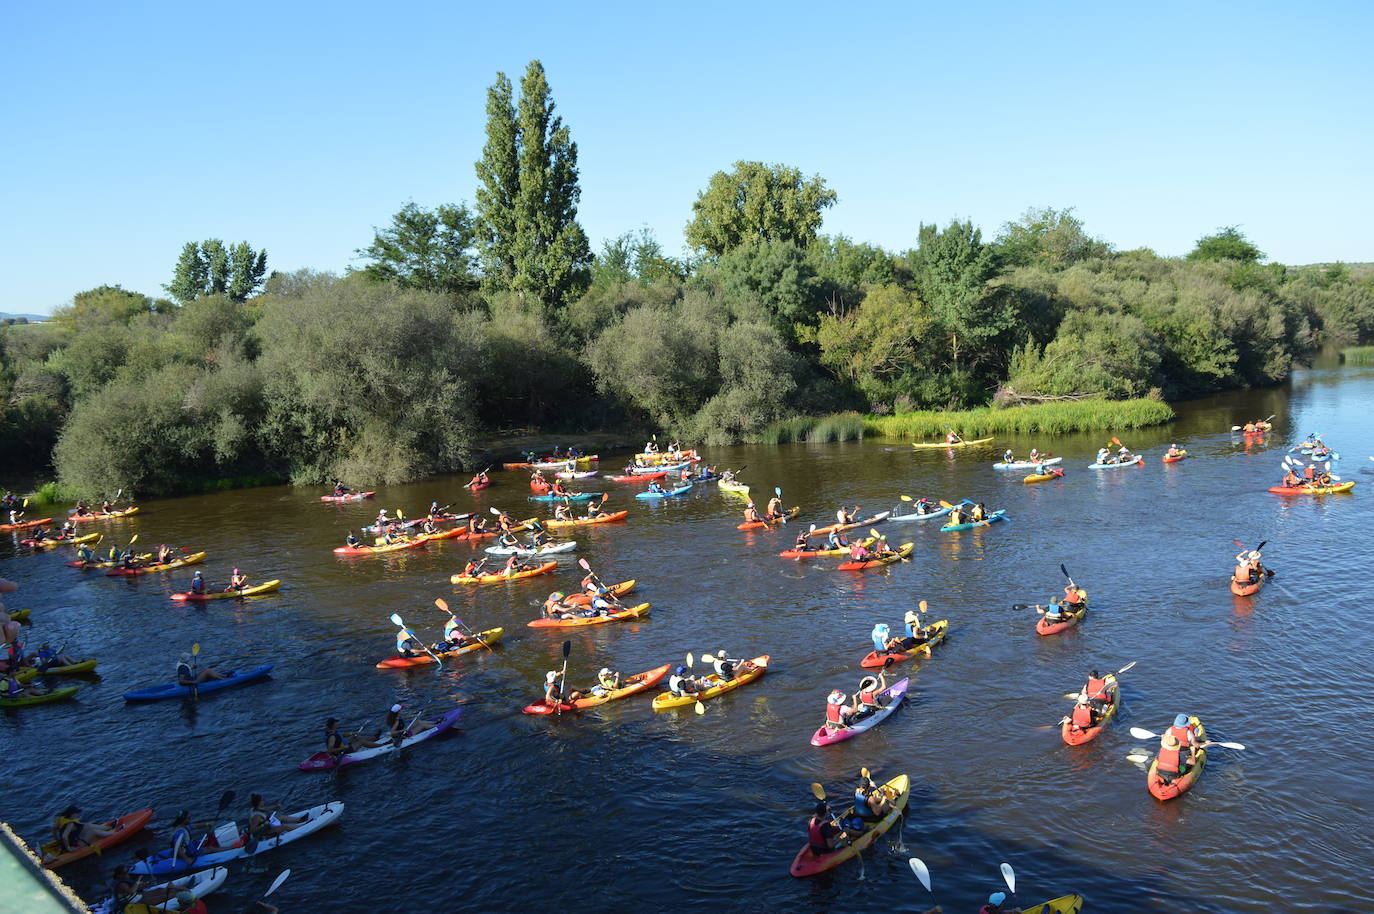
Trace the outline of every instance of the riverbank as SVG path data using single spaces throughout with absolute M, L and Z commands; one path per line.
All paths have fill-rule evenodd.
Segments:
M 1340 352 L 1341 361 L 1346 364 L 1360 366 L 1367 366 L 1374 365 L 1374 346 L 1344 347 Z
M 1062 434 L 1090 431 L 1118 431 L 1166 424 L 1176 418 L 1173 408 L 1159 400 L 1142 398 L 1116 401 L 1100 400 L 1049 403 L 998 408 L 988 407 L 954 411 L 917 411 L 889 416 L 866 415 L 855 412 L 816 417 L 801 417 L 772 424 L 762 434 L 763 443 L 775 444 L 796 441 L 819 442 L 857 440 L 870 436 L 904 439 L 941 439 L 951 429 L 968 438 L 990 435 L 1019 433 Z

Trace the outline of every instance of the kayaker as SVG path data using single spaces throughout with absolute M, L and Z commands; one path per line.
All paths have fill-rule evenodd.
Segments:
M 714 671 L 721 682 L 727 682 L 733 679 L 740 670 L 743 661 L 729 658 L 722 649 L 716 654 L 716 658 L 712 663 Z
M 62 667 L 75 665 L 79 661 L 72 657 L 64 654 L 59 650 L 52 650 L 48 642 L 44 642 L 36 652 L 27 658 L 27 665 L 38 668 L 42 673 L 52 667 Z
M 856 710 L 854 706 L 845 704 L 846 694 L 842 691 L 834 688 L 827 698 L 825 727 L 829 730 L 840 730 L 848 727 L 855 714 Z
M 621 683 L 621 674 L 608 668 L 602 668 L 598 673 L 596 684 L 589 690 L 594 696 L 601 697 L 619 688 Z
M 1055 602 L 1051 602 L 1045 607 L 1036 607 L 1037 611 L 1042 613 L 1047 624 L 1057 624 L 1064 621 L 1065 617 L 1060 604 Z
M 851 526 L 855 521 L 860 507 L 856 505 L 851 511 L 846 511 L 842 505 L 836 512 L 837 526 Z
M 15 525 L 19 524 L 24 512 L 11 509 L 9 512 L 9 525 Z
M 76 554 L 76 560 L 84 564 L 94 563 L 96 561 L 92 550 L 88 545 L 83 543 L 78 548 Z
M 961 506 L 956 505 L 951 511 L 949 515 L 949 525 L 953 526 L 961 524 L 965 522 L 965 516 Z
M 196 671 L 193 667 L 192 655 L 183 653 L 180 657 L 176 666 L 176 673 L 177 683 L 182 686 L 187 687 L 211 681 L 221 680 L 227 677 L 211 669 L 207 669 Z
M 336 481 L 334 491 L 334 497 L 340 497 L 350 493 L 351 490 L 340 481 Z
M 388 525 L 391 523 L 391 519 L 388 515 L 387 511 L 384 508 L 380 510 L 375 523 L 375 527 L 379 533 Z
M 659 482 L 656 480 L 650 483 L 647 490 L 650 493 L 658 495 L 665 495 L 668 493 Z
M 1009 448 L 1004 452 L 1003 461 L 1006 464 L 1011 464 L 1016 463 L 1013 450 Z
M 853 705 L 859 716 L 869 714 L 881 707 L 882 703 L 880 693 L 886 689 L 885 672 L 880 671 L 877 677 L 866 676 L 861 679 L 858 690 L 853 697 Z
M 760 515 L 754 502 L 751 499 L 744 510 L 744 521 L 747 523 L 760 523 L 764 522 L 764 518 Z
M 874 648 L 874 653 L 882 653 L 888 651 L 890 642 L 897 639 L 890 639 L 890 627 L 885 623 L 876 623 L 871 633 L 871 638 Z
M 1176 444 L 1171 443 L 1165 455 L 1172 458 L 1180 456 L 1182 452 Z
M 121 912 L 137 898 L 145 905 L 158 905 L 173 895 L 174 889 L 156 889 L 146 892 L 142 891 L 143 876 L 133 878 L 127 865 L 120 865 L 115 868 L 111 876 L 112 912 Z
M 795 542 L 794 549 L 799 552 L 811 551 L 813 548 L 810 543 L 809 539 L 811 534 L 808 530 L 804 530 L 797 535 Z
M 1191 749 L 1195 748 L 1197 743 L 1196 733 L 1192 726 L 1190 718 L 1185 714 L 1179 713 L 1175 718 L 1171 727 L 1165 732 L 1173 736 L 1181 746 Z
M 654 454 L 658 452 L 658 447 L 656 442 L 653 441 L 646 443 L 643 453 L 648 454 Z
M 1161 736 L 1160 750 L 1157 757 L 1156 773 L 1165 784 L 1170 784 L 1174 780 L 1186 774 L 1196 762 L 1196 749 L 1189 745 L 1186 761 L 1184 760 L 1180 740 L 1171 732 L 1167 732 Z
M 424 644 L 408 626 L 401 626 L 395 637 L 396 650 L 403 657 L 409 658 L 425 652 Z
M 1122 444 L 1117 453 L 1117 462 L 1121 463 L 1128 462 L 1128 458 L 1132 458 L 1132 455 L 1128 447 Z
M 1096 711 L 1103 711 L 1111 704 L 1112 695 L 1108 688 L 1108 683 L 1106 678 L 1099 675 L 1097 669 L 1093 669 L 1089 672 L 1086 684 L 1081 694 L 1085 695 L 1088 701 Z
M 192 842 L 192 830 L 214 827 L 215 821 L 210 821 L 199 823 L 192 823 L 190 811 L 181 810 L 171 824 L 173 829 L 170 837 L 171 859 L 174 863 L 178 861 L 183 862 L 187 871 L 193 870 L 198 855 L 191 847 L 199 848 L 200 842 Z
M 854 793 L 854 814 L 866 823 L 878 820 L 891 811 L 892 807 L 891 801 L 884 789 L 870 778 L 862 777 Z
M 951 429 L 946 436 L 946 443 L 950 445 L 961 443 L 963 439 Z
M 817 802 L 811 818 L 808 823 L 808 846 L 812 855 L 819 858 L 843 847 L 848 838 L 847 833 L 838 825 L 826 802 L 822 800 Z
M 571 494 L 561 479 L 555 478 L 550 491 L 550 494 L 556 497 L 567 497 Z
M 1329 472 L 1323 472 L 1317 476 L 1316 481 L 1317 485 L 1325 487 L 1332 486 L 1333 478 Z
M 565 521 L 573 520 L 573 512 L 567 504 L 560 504 L 555 507 L 554 520 Z
M 605 587 L 599 587 L 590 604 L 591 611 L 588 615 L 597 615 L 608 616 L 625 608 L 621 602 Z
M 189 592 L 196 595 L 204 595 L 206 592 L 206 584 L 201 571 L 198 570 L 194 572 L 192 581 L 189 588 Z
M 485 516 L 471 515 L 467 521 L 467 532 L 468 536 L 473 536 L 484 532 L 486 527 L 487 522 Z
M 225 588 L 225 592 L 243 590 L 249 585 L 246 576 L 242 574 L 239 568 L 234 568 L 228 584 Z
M 590 520 L 605 516 L 606 512 L 602 511 L 608 498 L 608 493 L 603 493 L 598 499 L 588 504 L 586 519 Z
M 574 690 L 563 698 L 563 675 L 561 671 L 548 671 L 546 674 L 543 701 L 546 706 L 553 708 L 561 704 L 579 700 L 582 696 L 582 692 Z
M 1110 450 L 1106 447 L 1101 447 L 1097 453 L 1095 462 L 1100 465 L 1106 465 L 1113 462 L 1110 458 Z
M 849 554 L 850 560 L 858 562 L 867 561 L 870 557 L 870 552 L 864 542 L 860 541 L 855 541 L 849 546 L 850 551 Z
M 353 739 L 346 738 L 338 729 L 339 719 L 331 717 L 325 721 L 325 751 L 336 759 L 343 755 L 353 752 L 360 748 L 375 748 L 383 744 L 364 738 L 358 733 L 351 734 Z
M 924 635 L 919 611 L 915 609 L 908 609 L 904 616 L 904 625 L 906 636 L 903 642 L 903 649 L 909 649 L 926 640 Z
M 497 518 L 498 528 L 503 532 L 511 532 L 515 525 L 513 519 L 506 512 L 501 511 Z
M 191 890 L 181 890 L 176 893 L 175 897 L 178 911 L 182 914 L 208 914 L 208 908 L 205 902 L 198 898 Z
M 66 520 L 62 525 L 59 532 L 59 537 L 63 539 L 71 539 L 75 534 L 76 530 L 75 526 L 70 520 Z
M 112 502 L 107 499 L 102 501 L 99 513 L 108 515 L 115 512 L 115 507 Z
M 1315 467 L 1311 464 L 1307 464 L 1303 470 L 1303 477 L 1306 483 L 1309 485 L 1314 481 L 1315 475 Z
M 506 530 L 498 539 L 498 543 L 501 547 L 509 549 L 518 549 L 522 548 L 521 540 L 511 530 Z
M 767 504 L 765 512 L 765 517 L 770 520 L 776 519 L 781 517 L 785 514 L 780 497 L 775 495 Z
M 1072 608 L 1076 608 L 1082 605 L 1085 601 L 1083 594 L 1073 584 L 1064 586 L 1064 595 L 1061 601 L 1064 604 Z
M 680 665 L 674 669 L 673 674 L 668 678 L 667 686 L 671 694 L 681 697 L 695 694 L 702 690 L 700 680 L 689 673 L 688 667 Z
M 566 618 L 570 615 L 569 608 L 564 602 L 565 594 L 560 591 L 554 591 L 544 602 L 542 608 L 542 614 L 544 618 L 559 619 Z
M 508 577 L 530 567 L 518 553 L 511 555 L 505 564 L 501 573 Z
M 280 805 L 267 805 L 262 794 L 252 793 L 250 797 L 250 811 L 248 823 L 249 837 L 260 839 L 279 835 L 293 830 L 306 820 L 302 817 L 283 814 L 277 814 L 276 810 L 280 809 Z
M 357 549 L 362 545 L 359 539 L 354 534 L 350 529 L 345 539 L 346 546 L 351 549 Z M 197 572 L 197 576 L 199 576 L 199 572 Z
M 1006 897 L 1005 893 L 999 891 L 993 893 L 989 896 L 988 903 L 981 908 L 979 914 L 1022 914 L 1022 909 L 1019 907 L 1003 907 L 1006 901 Z
M 986 519 L 987 513 L 984 504 L 980 502 L 974 505 L 970 513 L 970 519 L 974 522 L 980 522 Z
M 1236 556 L 1236 565 L 1233 576 L 1235 582 L 1244 585 L 1255 583 L 1264 575 L 1264 569 L 1261 563 L 1261 553 L 1257 551 L 1243 551 Z
M 1080 732 L 1091 728 L 1096 724 L 1098 716 L 1090 701 L 1087 692 L 1080 692 L 1076 700 L 1074 708 L 1069 718 L 1072 729 Z
M 1029 453 L 1029 460 L 1033 462 L 1038 462 L 1040 459 L 1040 453 L 1037 448 L 1033 447 Z
M 475 559 L 469 559 L 464 568 L 462 575 L 468 577 L 475 577 L 481 574 L 482 568 L 486 562 L 485 558 Z
M 116 830 L 102 826 L 83 823 L 80 818 L 81 810 L 73 804 L 55 817 L 51 830 L 54 842 L 58 845 L 58 853 L 71 852 L 114 834 Z

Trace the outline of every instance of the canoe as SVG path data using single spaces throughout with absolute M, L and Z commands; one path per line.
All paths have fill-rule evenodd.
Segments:
M 750 490 L 750 486 L 736 482 L 731 482 L 721 479 L 717 484 L 720 491 L 747 496 Z
M 477 643 L 471 643 L 452 650 L 435 652 L 442 661 L 471 652 L 486 650 L 490 645 L 499 642 L 505 629 L 498 627 L 476 633 Z M 408 657 L 395 655 L 375 664 L 375 668 L 404 668 L 435 663 L 435 659 L 427 652 Z
M 1061 724 L 1061 736 L 1064 742 L 1069 745 L 1080 745 L 1088 742 L 1096 738 L 1115 715 L 1119 702 L 1119 684 L 1114 674 L 1108 674 L 1105 678 L 1107 691 L 1111 697 L 1110 704 L 1094 726 L 1084 729 L 1076 728 L 1068 719 Z
M 1162 458 L 1163 463 L 1167 464 L 1179 462 L 1185 459 L 1189 456 L 1187 450 L 1180 450 L 1179 454 L 1175 456 L 1164 455 Z
M 221 866 L 169 881 L 144 887 L 131 903 L 123 909 L 124 914 L 157 914 L 162 911 L 181 911 L 174 897 L 155 906 L 140 903 L 141 899 L 157 891 L 174 890 L 174 895 L 187 890 L 198 899 L 214 892 L 226 881 L 229 871 L 228 867 Z M 114 898 L 110 896 L 91 906 L 91 914 L 114 914 Z
M 172 849 L 167 849 L 139 861 L 129 868 L 132 875 L 148 875 L 182 873 L 193 867 L 197 869 L 221 865 L 233 860 L 261 854 L 304 837 L 330 824 L 337 819 L 344 809 L 343 802 L 331 802 L 295 812 L 291 815 L 307 819 L 299 827 L 275 836 L 264 838 L 250 848 L 247 844 L 246 830 L 240 832 L 236 841 L 230 846 L 221 846 L 216 842 L 213 834 L 207 836 L 199 843 L 192 864 L 172 857 Z
M 77 686 L 68 686 L 62 688 L 54 689 L 39 695 L 22 695 L 17 698 L 0 697 L 0 709 L 12 708 L 50 703 L 71 699 L 81 687 Z
M 924 443 L 912 443 L 913 448 L 922 449 L 959 448 L 982 445 L 992 442 L 995 436 L 990 436 L 981 439 L 969 440 L 959 442 L 951 444 L 946 442 Z
M 546 527 L 553 529 L 620 522 L 626 520 L 629 513 L 627 509 L 590 518 L 582 518 L 567 520 L 552 519 L 543 522 Z
M 760 521 L 749 521 L 743 522 L 737 525 L 737 529 L 746 531 L 772 528 L 786 522 L 786 521 L 796 517 L 800 511 L 800 507 L 793 507 L 781 516 Z
M 1020 470 L 1033 469 L 1039 466 L 1048 466 L 1062 463 L 1063 457 L 1046 457 L 1048 458 L 1032 461 L 1033 460 L 1016 461 L 1011 463 L 999 462 L 993 464 L 993 468 L 997 470 Z
M 1084 603 L 1079 610 L 1063 613 L 1065 619 L 1056 623 L 1047 623 L 1045 616 L 1041 614 L 1036 623 L 1036 632 L 1041 635 L 1046 636 L 1059 633 L 1077 625 L 1084 617 L 1088 608 L 1086 597 Z
M 694 487 L 690 482 L 686 484 L 663 492 L 658 492 L 648 491 L 636 493 L 634 498 L 646 500 L 658 499 L 682 495 Z
M 953 532 L 987 526 L 995 522 L 1006 520 L 1005 509 L 1000 509 L 993 512 L 981 521 L 968 521 L 957 524 L 946 524 L 939 528 L 943 532 Z
M 1082 895 L 1075 894 L 1063 896 L 1023 909 L 1023 914 L 1080 914 L 1084 909 L 1085 901 Z
M 882 789 L 894 798 L 892 808 L 884 817 L 872 823 L 850 843 L 818 857 L 811 852 L 809 845 L 804 845 L 792 862 L 790 872 L 793 877 L 802 878 L 814 875 L 828 870 L 868 849 L 878 838 L 901 820 L 909 798 L 909 777 L 903 773 L 884 784 Z M 853 814 L 852 804 L 841 817 L 842 821 Z
M 892 511 L 884 511 L 870 517 L 847 524 L 841 524 L 837 523 L 817 528 L 812 535 L 825 536 L 832 532 L 845 532 L 863 527 L 880 524 L 891 516 Z
M 237 590 L 210 592 L 200 594 L 185 592 L 172 594 L 170 598 L 174 601 L 204 602 L 213 600 L 248 597 L 275 591 L 280 587 L 281 581 L 276 579 Z
M 115 567 L 106 571 L 106 576 L 136 576 L 151 573 L 165 572 L 205 561 L 207 553 L 203 551 L 186 555 L 168 563 L 137 566 L 131 568 Z
M 1058 470 L 1055 472 L 1040 474 L 1031 474 L 1023 477 L 1023 483 L 1028 484 L 1032 484 L 1047 481 L 1058 478 L 1063 478 L 1065 474 L 1065 470 Z
M 821 747 L 845 741 L 876 726 L 893 713 L 902 702 L 909 686 L 909 676 L 893 684 L 878 695 L 886 697 L 886 702 L 874 711 L 856 720 L 852 720 L 847 726 L 835 729 L 823 725 L 813 735 L 810 741 L 812 746 Z
M 145 827 L 152 817 L 154 810 L 147 808 L 123 815 L 112 821 L 101 823 L 102 827 L 115 829 L 112 835 L 97 840 L 93 843 L 65 853 L 56 853 L 60 847 L 56 842 L 48 842 L 41 847 L 41 854 L 44 868 L 56 869 L 128 840 Z
M 668 692 L 661 693 L 654 698 L 652 707 L 655 712 L 692 705 L 699 701 L 705 701 L 734 690 L 759 678 L 766 672 L 770 655 L 762 655 L 752 660 L 753 668 L 726 682 L 721 683 L 717 674 L 713 673 L 705 677 L 706 681 L 714 684 L 699 692 L 690 695 L 678 696 Z
M 401 539 L 394 543 L 385 545 L 377 545 L 341 546 L 333 549 L 334 554 L 346 556 L 360 556 L 390 553 L 418 547 L 427 542 L 431 538 L 425 534 L 416 537 Z
M 557 560 L 551 560 L 535 568 L 515 572 L 511 574 L 499 573 L 468 576 L 458 574 L 450 576 L 450 583 L 455 584 L 492 583 L 523 579 L 545 574 L 552 572 L 558 565 Z
M 0 531 L 14 531 L 36 527 L 52 523 L 53 517 L 47 517 L 29 521 L 22 521 L 18 523 L 10 524 L 8 523 L 0 524 Z
M 914 543 L 903 543 L 895 552 L 871 559 L 860 561 L 848 560 L 837 566 L 837 570 L 852 571 L 892 564 L 910 556 L 914 549 Z
M 1206 749 L 1199 749 L 1196 764 L 1180 778 L 1176 778 L 1172 783 L 1167 784 L 1157 775 L 1158 758 L 1152 759 L 1147 775 L 1147 788 L 1156 799 L 1163 801 L 1175 798 L 1188 791 L 1200 777 L 1206 762 Z M 1199 744 L 1206 741 L 1205 729 L 1196 715 L 1189 718 Z
M 1355 481 L 1345 481 L 1332 486 L 1300 486 L 1296 487 L 1280 486 L 1270 487 L 1268 491 L 1275 494 L 1288 495 L 1322 495 L 1348 492 L 1355 487 Z
M 42 670 L 31 666 L 21 667 L 19 671 L 19 677 L 22 683 L 40 675 L 76 675 L 95 672 L 99 661 L 93 658 L 63 666 L 52 666 Z M 29 674 L 26 679 L 25 673 Z
M 528 627 L 545 628 L 556 628 L 581 627 L 638 618 L 647 614 L 651 604 L 646 602 L 636 606 L 630 607 L 605 615 L 564 619 L 539 618 L 527 623 Z
M 1242 584 L 1236 581 L 1233 575 L 1230 580 L 1230 589 L 1233 594 L 1239 596 L 1251 596 L 1259 592 L 1268 577 L 1266 574 L 1261 573 L 1255 581 L 1247 584 Z
M 233 671 L 224 679 L 208 681 L 197 685 L 195 689 L 198 694 L 259 682 L 269 677 L 274 665 L 266 664 L 253 669 L 240 672 Z M 192 688 L 172 682 L 125 693 L 123 697 L 128 702 L 152 701 L 184 697 L 192 695 Z
M 353 493 L 342 495 L 330 495 L 320 496 L 320 500 L 324 502 L 340 503 L 349 502 L 355 502 L 370 498 L 376 494 L 374 490 L 369 492 Z
M 94 533 L 83 536 L 66 538 L 50 538 L 42 540 L 25 539 L 20 541 L 22 545 L 38 550 L 52 549 L 62 545 L 76 545 L 93 541 L 103 535 L 99 533 Z
M 635 578 L 606 587 L 611 595 L 618 597 L 633 591 L 637 583 Z M 591 602 L 592 596 L 584 592 L 567 596 L 562 602 L 569 605 L 586 605 Z
M 928 640 L 908 650 L 899 652 L 883 652 L 871 651 L 860 662 L 861 668 L 883 668 L 888 659 L 899 662 L 923 656 L 930 656 L 932 648 L 945 640 L 949 624 L 948 620 L 939 620 L 924 627 L 928 633 Z
M 545 502 L 568 502 L 587 501 L 600 496 L 597 493 L 569 493 L 566 495 L 557 495 L 549 494 L 529 496 L 529 500 Z
M 805 559 L 821 557 L 834 557 L 847 555 L 851 547 L 847 546 L 842 548 L 801 550 L 794 548 L 780 552 L 779 557 L 794 559 Z M 861 542 L 865 547 L 869 547 L 876 541 L 876 537 L 868 537 Z
M 1138 466 L 1142 467 L 1145 465 L 1143 457 L 1134 454 L 1129 461 L 1123 462 L 1105 463 L 1092 463 L 1087 466 L 1093 469 L 1116 469 L 1134 466 Z
M 372 748 L 364 748 L 353 752 L 335 756 L 325 751 L 317 752 L 299 764 L 298 769 L 302 771 L 327 771 L 397 752 L 412 745 L 425 741 L 446 731 L 455 725 L 464 708 L 458 707 L 443 713 L 434 726 L 413 734 L 409 733 L 398 742 L 388 742 L 384 745 Z
M 602 695 L 592 695 L 569 702 L 561 703 L 559 709 L 549 705 L 542 700 L 531 704 L 522 709 L 523 713 L 537 715 L 551 714 L 558 710 L 576 710 L 596 706 L 627 697 L 647 690 L 658 684 L 669 672 L 671 664 L 666 664 L 659 667 L 627 677 L 618 689 L 608 690 Z
M 648 482 L 653 480 L 665 478 L 668 474 L 665 470 L 651 473 L 611 476 L 607 478 L 613 481 L 622 482 Z
M 131 506 L 126 509 L 107 513 L 97 512 L 84 515 L 78 515 L 74 513 L 69 513 L 68 520 L 74 523 L 82 523 L 100 520 L 112 520 L 131 516 L 140 513 L 140 506 Z
M 893 522 L 901 522 L 924 521 L 944 516 L 950 513 L 952 509 L 948 508 L 940 508 L 925 514 L 914 513 L 904 514 L 890 513 L 887 520 Z
M 576 540 L 559 543 L 548 543 L 535 549 L 530 549 L 523 547 L 513 547 L 497 546 L 487 547 L 484 551 L 488 554 L 506 556 L 513 555 L 532 556 L 567 553 L 575 550 L 577 546 Z

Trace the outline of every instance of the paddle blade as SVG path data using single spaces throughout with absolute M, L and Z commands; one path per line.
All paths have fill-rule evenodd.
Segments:
M 578 561 L 579 566 L 585 571 L 590 571 L 591 569 L 590 565 L 587 559 L 581 557 Z
M 918 606 L 921 612 L 928 612 L 928 604 L 926 600 L 922 600 L 918 602 Z
M 233 801 L 235 797 L 235 790 L 229 789 L 222 794 L 217 805 L 217 813 L 223 813 Z
M 1217 741 L 1210 744 L 1230 749 L 1239 750 L 1245 750 L 1245 745 L 1233 742 L 1223 742 Z
M 436 598 L 434 602 L 437 607 L 446 612 L 450 612 L 449 607 L 447 603 L 444 599 L 440 598 Z
M 488 511 L 494 516 L 500 516 L 501 512 L 498 508 L 492 507 Z
M 1005 862 L 1000 865 L 1000 870 L 1004 880 L 1008 887 L 1009 891 L 1015 894 L 1015 872 L 1010 864 Z
M 201 647 L 200 642 L 194 642 L 192 646 L 191 651 L 192 656 L 196 656 L 200 653 Z
M 562 645 L 562 655 L 565 660 L 569 657 L 571 650 L 571 640 L 565 640 Z
M 404 627 L 404 623 L 402 619 L 397 612 L 390 615 L 390 621 L 394 624 L 400 627 Z
M 131 538 L 128 545 L 132 546 L 133 544 L 137 542 L 139 538 L 139 534 L 134 534 Z
M 291 870 L 288 868 L 278 875 L 269 888 L 264 894 L 263 899 L 274 893 L 286 880 L 290 876 Z
M 1132 661 L 1117 671 L 1118 676 L 1126 672 L 1135 667 L 1137 663 L 1136 661 Z
M 704 715 L 706 711 L 704 703 L 699 700 L 694 704 L 694 713 L 699 716 Z
M 694 664 L 694 657 L 692 653 L 688 652 L 685 658 L 686 664 L 690 669 Z
M 914 857 L 909 859 L 909 866 L 923 886 L 928 892 L 932 892 L 930 873 L 925 863 L 919 858 Z
M 1137 727 L 1132 727 L 1128 729 L 1133 738 L 1142 739 L 1156 739 L 1160 736 L 1153 732 Z

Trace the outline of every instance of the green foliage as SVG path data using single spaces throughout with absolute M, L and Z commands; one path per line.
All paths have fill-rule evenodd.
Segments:
M 185 244 L 174 268 L 173 280 L 163 288 L 175 299 L 183 305 L 202 295 L 224 295 L 235 301 L 243 301 L 259 292 L 267 272 L 267 254 L 265 250 L 255 251 L 246 241 L 227 247 L 220 239 L 208 239 L 198 244 L 193 242 Z
M 1013 267 L 1037 265 L 1052 269 L 1062 268 L 1086 259 L 1109 256 L 1112 247 L 1103 240 L 1088 235 L 1081 221 L 1073 215 L 1073 207 L 1060 210 L 1046 207 L 1028 209 L 1018 221 L 1005 223 L 995 243 L 999 257 L 1004 265 Z
M 805 179 L 797 168 L 781 165 L 768 165 L 755 161 L 738 161 L 731 172 L 716 172 L 693 204 L 693 217 L 685 232 L 688 243 L 714 258 L 743 246 L 762 243 L 787 242 L 803 248 L 815 240 L 822 221 L 823 210 L 833 205 L 837 197 L 820 176 Z
M 1186 257 L 1191 261 L 1206 261 L 1229 260 L 1254 263 L 1264 259 L 1265 255 L 1241 233 L 1237 226 L 1227 226 L 1218 229 L 1215 233 L 1201 237 L 1195 247 Z
M 806 338 L 819 347 L 821 364 L 861 392 L 868 402 L 890 401 L 899 396 L 916 396 L 923 376 L 939 370 L 940 360 L 929 360 L 930 348 L 942 345 L 943 341 L 930 310 L 914 294 L 894 285 L 883 285 L 871 289 L 858 307 L 847 312 L 825 314 Z
M 970 365 L 976 365 L 988 358 L 988 343 L 1015 325 L 1015 315 L 1006 307 L 1007 299 L 988 294 L 988 282 L 997 273 L 995 251 L 981 241 L 981 231 L 970 223 L 955 220 L 942 231 L 933 224 L 922 224 L 919 230 L 920 246 L 909 258 L 914 280 L 922 300 L 928 304 L 948 336 L 955 372 L 959 370 L 961 353 Z
M 390 226 L 375 230 L 372 244 L 355 252 L 369 262 L 363 269 L 364 274 L 375 281 L 392 282 L 403 288 L 457 294 L 475 290 L 478 284 L 473 253 L 477 228 L 474 218 L 464 205 L 441 205 L 431 212 L 409 201 L 394 215 Z
M 702 275 L 711 281 L 734 319 L 769 322 L 784 336 L 791 337 L 794 323 L 810 322 L 823 302 L 824 288 L 804 250 L 789 241 L 756 244 L 735 248 L 724 255 Z
M 1057 396 L 1093 394 L 1116 398 L 1138 397 L 1149 389 L 1159 362 L 1153 339 L 1141 320 L 1129 315 L 1088 311 L 1071 311 L 1065 318 L 1054 340 L 1042 348 L 1030 342 L 1014 352 L 1007 384 L 1016 394 L 1023 396 Z
M 856 411 L 834 415 L 800 417 L 773 423 L 764 429 L 759 437 L 760 443 L 775 444 L 794 442 L 810 442 L 815 443 L 838 442 L 863 439 L 866 429 L 866 418 Z
M 58 309 L 53 314 L 53 323 L 62 330 L 72 332 L 85 328 L 102 328 L 128 324 L 137 317 L 148 314 L 165 313 L 173 309 L 172 303 L 125 290 L 117 285 L 105 285 L 74 295 L 72 304 Z
M 1374 346 L 1363 346 L 1359 347 L 1345 347 L 1340 352 L 1341 360 L 1347 364 L 1359 366 L 1374 366 Z
M 1173 420 L 1176 414 L 1166 403 L 1152 399 L 1090 400 L 956 411 L 922 411 L 890 416 L 869 416 L 866 420 L 867 434 L 899 439 L 940 440 L 950 428 L 958 429 L 966 438 L 1002 434 L 1040 434 L 1055 435 L 1086 431 L 1118 431 L 1164 424 Z

